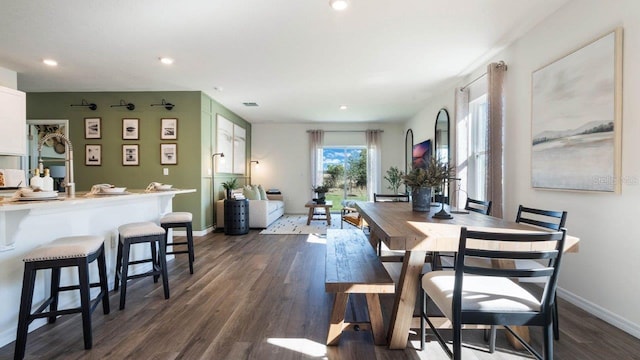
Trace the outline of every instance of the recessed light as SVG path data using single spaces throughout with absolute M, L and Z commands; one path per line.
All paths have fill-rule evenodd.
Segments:
M 342 105 L 338 108 L 341 110 L 345 110 L 349 108 L 345 105 Z
M 48 66 L 57 66 L 58 64 L 56 60 L 50 59 L 43 59 L 43 63 Z
M 341 11 L 345 10 L 348 6 L 349 5 L 347 0 L 330 0 L 329 2 L 331 7 L 335 10 L 337 11 Z
M 162 57 L 158 59 L 162 62 L 162 63 L 166 65 L 170 65 L 174 63 L 174 59 L 166 57 Z

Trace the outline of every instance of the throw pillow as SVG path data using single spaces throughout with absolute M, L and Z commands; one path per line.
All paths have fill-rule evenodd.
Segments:
M 260 200 L 260 195 L 256 187 L 255 189 L 252 187 L 247 185 L 243 187 L 243 193 L 246 199 L 251 200 Z
M 258 190 L 260 194 L 260 196 L 262 200 L 268 200 L 267 194 L 266 191 L 262 185 L 258 185 Z

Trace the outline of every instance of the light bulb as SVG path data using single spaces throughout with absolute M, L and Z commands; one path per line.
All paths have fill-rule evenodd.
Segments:
M 334 10 L 339 11 L 345 10 L 348 6 L 348 4 L 347 0 L 331 0 L 329 1 L 330 5 Z

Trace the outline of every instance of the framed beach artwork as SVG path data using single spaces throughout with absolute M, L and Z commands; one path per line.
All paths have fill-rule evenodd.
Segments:
M 429 159 L 432 155 L 432 141 L 429 139 L 417 144 L 413 145 L 412 154 L 412 168 L 421 168 L 426 169 L 429 162 Z
M 589 43 L 532 73 L 532 123 L 531 182 L 533 188 L 603 192 L 619 192 L 621 183 L 621 164 L 622 28 L 617 29 Z
M 135 145 L 122 145 L 122 156 L 123 154 L 122 165 L 125 166 L 139 166 L 139 145 Z
M 246 130 L 234 123 L 234 130 L 233 153 L 233 174 L 244 174 L 246 167 Z
M 100 139 L 101 137 L 101 118 L 97 117 L 98 118 L 86 118 L 84 119 L 85 123 L 85 139 Z
M 85 166 L 101 166 L 101 145 L 97 144 L 85 144 Z
M 139 140 L 139 119 L 135 118 L 123 118 L 122 121 L 122 140 Z
M 161 118 L 161 139 L 176 140 L 177 138 L 178 118 Z
M 171 143 L 169 144 L 160 144 L 161 161 L 161 165 L 175 165 L 178 163 L 177 158 L 178 157 L 177 152 L 177 143 Z
M 233 169 L 233 123 L 221 115 L 217 113 L 217 148 L 216 152 L 220 153 L 224 153 L 225 157 L 224 161 L 221 160 L 216 162 L 216 172 L 221 173 L 232 173 Z

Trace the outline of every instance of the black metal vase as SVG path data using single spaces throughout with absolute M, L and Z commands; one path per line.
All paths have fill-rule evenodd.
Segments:
M 412 188 L 412 207 L 413 211 L 422 212 L 429 212 L 431 207 L 431 188 L 419 187 L 421 188 Z
M 327 193 L 322 193 L 318 192 L 317 195 L 316 204 L 325 204 L 326 200 L 325 195 Z

